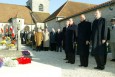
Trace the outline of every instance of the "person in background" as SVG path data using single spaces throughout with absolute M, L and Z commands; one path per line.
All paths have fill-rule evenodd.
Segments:
M 69 20 L 66 21 L 66 26 L 63 28 L 62 33 L 62 41 L 63 45 L 62 43 L 63 47 L 63 48 L 65 52 L 65 56 L 66 56 L 64 60 L 68 60 L 68 53 L 65 49 L 66 45 L 66 32 L 69 25 Z
M 28 32 L 27 37 L 27 43 L 25 44 L 30 45 L 31 45 L 31 36 L 32 32 L 30 32 L 32 31 Z
M 67 29 L 66 32 L 66 41 L 65 45 L 66 43 L 65 50 L 66 51 L 68 52 L 68 61 L 65 63 L 69 63 L 74 64 L 75 62 L 75 47 L 77 35 L 77 25 L 75 25 L 73 20 L 71 17 L 69 20 L 69 24 L 70 24 Z
M 57 53 L 58 51 L 62 52 L 62 33 L 60 29 L 58 29 L 56 33 L 56 49 Z
M 42 39 L 41 48 L 42 52 L 44 50 L 43 41 Z M 43 34 L 44 30 L 44 29 L 40 28 L 42 31 Z
M 111 20 L 111 24 L 113 25 L 109 26 L 108 31 L 109 31 L 108 34 L 109 32 L 108 37 L 109 37 L 108 40 L 110 41 L 110 45 L 112 54 L 112 60 L 110 60 L 115 62 L 115 18 L 112 18 Z
M 50 43 L 49 45 L 50 42 L 50 38 L 49 40 L 50 34 L 47 28 L 46 28 L 43 33 L 43 46 L 45 51 L 48 51 Z
M 50 33 L 50 47 L 51 51 L 56 51 L 56 46 L 55 35 L 56 35 L 55 30 L 53 27 L 52 30 Z
M 95 67 L 94 68 L 94 69 L 103 70 L 105 68 L 107 55 L 107 48 L 106 50 L 107 46 L 106 48 L 107 34 L 107 27 L 105 25 L 105 21 L 106 23 L 105 18 L 102 18 L 101 15 L 101 11 L 100 10 L 96 10 L 95 15 L 96 19 L 93 21 L 92 28 L 92 33 L 91 37 L 92 45 L 92 53 L 94 56 L 97 66 Z
M 37 32 L 35 32 L 35 37 L 36 47 L 36 51 L 41 51 L 41 46 L 43 38 L 43 33 L 41 29 L 39 27 Z
M 36 45 L 35 40 L 35 31 L 33 29 L 31 36 L 31 37 L 32 49 L 35 50 L 35 43 Z
M 27 43 L 27 39 L 28 31 L 24 31 L 23 38 L 24 44 L 26 44 Z
M 21 43 L 22 45 L 24 43 L 23 36 L 24 32 L 23 29 L 20 33 Z

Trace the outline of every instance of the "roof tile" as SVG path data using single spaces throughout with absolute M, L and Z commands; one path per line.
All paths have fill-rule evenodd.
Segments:
M 65 17 L 65 18 L 75 14 L 85 9 L 96 5 L 92 4 L 90 4 L 78 2 L 68 1 L 65 3 L 51 15 L 45 20 L 48 21 L 54 18 L 62 16 Z

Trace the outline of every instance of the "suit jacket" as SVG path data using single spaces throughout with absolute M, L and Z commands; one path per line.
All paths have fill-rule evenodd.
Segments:
M 76 41 L 77 35 L 77 25 L 76 25 L 72 24 L 74 25 L 69 26 L 66 31 L 66 35 L 65 44 L 66 44 L 65 49 L 67 52 L 73 52 L 74 48 L 74 44 L 77 40 Z
M 81 41 L 90 41 L 91 33 L 91 22 L 85 21 L 85 20 L 81 22 L 78 24 L 78 40 Z
M 107 53 L 106 50 L 106 43 L 102 43 L 102 40 L 106 40 L 107 38 L 107 27 L 105 25 L 105 18 L 98 18 L 100 19 L 96 19 L 93 21 L 92 28 L 92 34 L 91 38 L 92 42 L 92 51 L 93 53 L 91 54 L 98 55 L 103 55 Z
M 86 45 L 86 41 L 90 41 L 91 33 L 91 22 L 89 22 L 85 20 L 81 22 L 78 24 L 78 43 L 77 50 L 78 54 L 87 54 L 88 56 L 89 52 L 89 45 Z

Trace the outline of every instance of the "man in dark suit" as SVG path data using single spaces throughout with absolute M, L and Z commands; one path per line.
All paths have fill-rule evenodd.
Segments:
M 35 50 L 35 43 L 36 45 L 35 40 L 35 31 L 33 30 L 31 34 L 31 37 L 32 49 Z
M 92 34 L 91 38 L 92 42 L 92 53 L 94 56 L 96 61 L 97 67 L 94 67 L 94 69 L 104 70 L 103 69 L 105 68 L 107 53 L 106 45 L 107 33 L 107 27 L 105 25 L 105 18 L 103 18 L 101 17 L 101 13 L 98 9 L 95 13 L 96 18 L 93 22 L 92 27 Z
M 55 37 L 56 33 L 54 28 L 52 28 L 52 31 L 50 33 L 50 47 L 51 51 L 56 51 L 56 42 Z
M 75 45 L 74 45 L 76 41 L 77 33 L 77 25 L 74 24 L 73 19 L 69 19 L 69 21 L 70 25 L 68 27 L 66 31 L 66 40 L 65 45 L 66 43 L 65 48 L 65 50 L 68 54 L 68 61 L 65 63 L 69 63 L 74 64 L 75 62 Z
M 56 33 L 56 49 L 57 53 L 58 51 L 62 52 L 62 33 L 60 29 L 58 29 Z
M 81 21 L 78 25 L 78 51 L 77 49 L 79 56 L 80 54 L 80 66 L 79 64 L 80 68 L 82 66 L 87 67 L 88 65 L 89 49 L 89 44 L 91 33 L 91 23 L 87 21 L 86 20 L 85 14 L 84 16 L 83 13 L 80 17 L 80 21 Z
M 69 21 L 70 20 L 66 21 L 66 26 L 63 28 L 62 33 L 62 37 L 63 45 L 62 43 L 63 47 L 63 48 L 65 52 L 66 58 L 63 60 L 68 60 L 68 54 L 66 50 L 65 49 L 66 43 L 65 45 L 66 39 L 66 32 L 69 25 Z

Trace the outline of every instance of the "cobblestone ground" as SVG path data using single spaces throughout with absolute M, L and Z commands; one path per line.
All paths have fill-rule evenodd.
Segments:
M 86 67 L 78 67 L 79 63 L 80 64 L 79 60 L 79 56 L 77 54 L 76 57 L 76 62 L 75 64 L 71 64 L 65 63 L 67 61 L 63 60 L 65 57 L 65 56 L 64 52 L 45 51 L 41 51 L 39 52 L 33 51 L 30 47 L 22 46 L 22 49 L 25 50 L 30 50 L 30 51 L 32 55 L 32 63 L 30 64 L 24 65 L 20 65 L 16 67 L 5 67 L 5 66 L 1 68 L 0 69 L 0 76 L 3 77 L 8 77 L 6 76 L 12 77 L 16 77 L 18 76 L 23 77 L 27 76 L 25 77 L 115 77 L 115 62 L 111 62 L 110 60 L 111 58 L 111 54 L 108 54 L 108 57 L 106 66 L 105 70 L 97 70 L 93 69 L 96 65 L 94 58 L 91 55 L 89 58 L 89 67 L 85 68 Z

